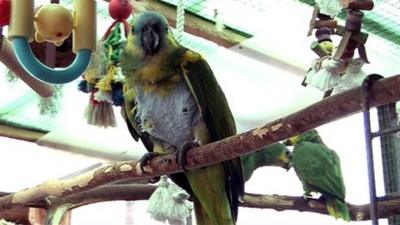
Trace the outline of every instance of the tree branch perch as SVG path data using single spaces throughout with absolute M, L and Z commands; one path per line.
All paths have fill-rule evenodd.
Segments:
M 207 145 L 192 149 L 188 151 L 186 169 L 193 169 L 202 167 L 226 160 L 232 159 L 248 153 L 253 152 L 262 147 L 285 139 L 321 125 L 354 113 L 360 111 L 361 107 L 361 88 L 355 88 L 340 94 L 332 96 L 288 116 L 269 123 L 263 126 Z M 114 181 L 131 178 L 140 179 L 163 175 L 182 171 L 176 163 L 172 154 L 158 157 L 151 160 L 150 165 L 152 172 L 144 174 L 138 173 L 136 169 L 136 161 L 117 162 L 66 180 L 57 180 L 49 181 L 34 187 L 0 198 L 0 210 L 8 209 L 33 203 L 50 196 L 61 198 L 80 192 L 88 190 Z M 372 88 L 370 94 L 371 97 L 370 102 L 371 107 L 385 104 L 399 100 L 400 96 L 400 75 L 386 78 L 376 82 Z
M 153 185 L 137 184 L 131 184 L 127 185 L 106 185 L 90 190 L 71 195 L 64 198 L 56 199 L 50 203 L 52 208 L 67 203 L 69 203 L 74 206 L 71 209 L 77 208 L 82 206 L 99 202 L 119 200 L 133 201 L 138 200 L 145 200 L 149 199 L 151 195 L 157 187 Z M 307 200 L 302 197 L 287 196 L 279 195 L 265 195 L 246 193 L 244 197 L 244 202 L 240 203 L 241 207 L 265 209 L 273 209 L 278 211 L 293 210 L 303 212 L 311 212 L 326 215 L 328 215 L 323 200 L 313 199 Z M 378 203 L 378 212 L 379 218 L 387 218 L 387 217 L 400 214 L 400 197 L 398 196 L 392 199 L 380 200 Z M 352 221 L 361 221 L 370 220 L 369 204 L 359 205 L 348 204 L 349 209 Z M 48 201 L 42 200 L 28 206 L 33 207 L 48 209 L 50 206 Z M 6 194 L 8 193 L 0 193 L 0 197 Z

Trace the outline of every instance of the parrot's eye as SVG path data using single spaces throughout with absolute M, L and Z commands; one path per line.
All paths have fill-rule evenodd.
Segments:
M 165 28 L 165 31 L 168 31 L 169 29 L 169 27 L 167 25 Z
M 135 27 L 131 26 L 131 33 L 134 33 L 134 28 Z

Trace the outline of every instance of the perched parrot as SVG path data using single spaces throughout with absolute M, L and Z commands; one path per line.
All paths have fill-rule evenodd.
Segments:
M 245 181 L 249 180 L 255 170 L 260 167 L 267 166 L 278 166 L 288 170 L 291 168 L 291 153 L 289 149 L 283 144 L 279 143 L 275 143 L 262 148 L 262 149 L 246 155 L 241 157 L 243 168 L 244 177 Z
M 345 187 L 342 175 L 340 160 L 337 154 L 326 146 L 316 130 L 311 130 L 298 136 L 290 138 L 288 142 L 294 145 L 292 159 L 292 165 L 303 186 L 306 198 L 310 196 L 311 192 L 317 192 L 321 194 L 321 197 L 325 199 L 328 213 L 335 218 L 341 218 L 346 221 L 350 221 L 350 216 L 348 208 L 345 202 Z
M 234 120 L 223 92 L 213 74 L 207 62 L 197 53 L 187 49 L 179 44 L 174 38 L 165 18 L 156 12 L 145 12 L 134 16 L 132 27 L 121 56 L 121 66 L 122 72 L 125 77 L 124 97 L 125 101 L 123 111 L 129 130 L 136 141 L 140 139 L 149 152 L 142 157 L 141 162 L 142 169 L 153 156 L 165 154 L 175 153 L 178 163 L 184 168 L 186 152 L 191 148 L 219 140 L 234 135 L 236 131 Z M 194 202 L 197 225 L 234 225 L 237 217 L 239 199 L 243 194 L 244 185 L 241 162 L 238 158 L 202 168 L 170 175 L 172 180 L 191 194 Z

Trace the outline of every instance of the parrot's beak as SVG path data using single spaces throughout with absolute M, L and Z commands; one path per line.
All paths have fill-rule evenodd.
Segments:
M 145 26 L 142 35 L 142 47 L 146 54 L 149 55 L 153 55 L 157 53 L 159 49 L 160 45 L 160 35 L 150 26 Z
M 287 172 L 288 171 L 292 168 L 292 163 L 290 160 L 286 165 L 285 163 L 284 170 L 285 168 Z
M 292 166 L 292 153 L 289 151 L 287 151 L 279 157 L 279 160 L 282 168 L 286 169 L 288 171 Z

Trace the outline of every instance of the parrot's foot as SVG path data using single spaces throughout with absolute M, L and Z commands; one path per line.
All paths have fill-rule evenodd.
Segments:
M 184 142 L 181 146 L 177 151 L 175 155 L 175 159 L 177 164 L 180 165 L 181 169 L 183 169 L 185 172 L 188 171 L 185 166 L 187 163 L 187 158 L 186 158 L 188 150 L 192 149 L 193 148 L 201 146 L 196 142 L 192 141 L 191 142 L 187 141 L 189 142 Z
M 141 157 L 139 161 L 140 165 L 140 168 L 143 173 L 147 173 L 147 171 L 145 169 L 146 166 L 150 164 L 148 163 L 155 157 L 159 156 L 160 154 L 153 152 L 149 152 L 147 153 L 146 153 Z
M 308 194 L 304 194 L 303 196 L 304 200 L 312 200 L 313 199 L 311 194 L 309 192 Z

